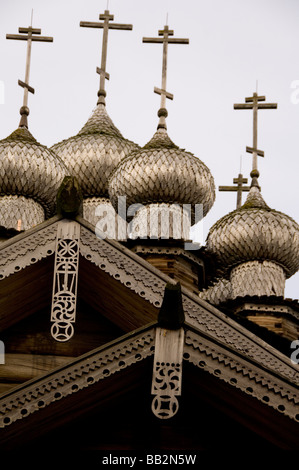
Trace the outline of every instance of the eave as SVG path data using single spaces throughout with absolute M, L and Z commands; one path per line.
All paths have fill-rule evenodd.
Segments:
M 20 442 L 25 443 L 44 433 L 57 428 L 93 409 L 99 409 L 136 386 L 140 380 L 144 380 L 144 375 L 151 373 L 153 356 L 155 347 L 155 333 L 156 323 L 152 323 L 92 351 L 49 373 L 28 382 L 1 396 L 0 401 L 1 448 L 12 448 Z M 298 448 L 295 431 L 298 430 L 298 388 L 291 381 L 269 371 L 265 365 L 258 364 L 227 345 L 225 346 L 210 335 L 205 334 L 186 323 L 185 332 L 183 375 L 183 389 L 186 381 L 187 393 L 192 393 L 196 402 L 204 391 L 210 396 L 210 401 L 228 412 L 230 416 L 265 436 L 272 442 L 282 448 Z M 196 384 L 196 388 L 190 387 L 190 383 Z

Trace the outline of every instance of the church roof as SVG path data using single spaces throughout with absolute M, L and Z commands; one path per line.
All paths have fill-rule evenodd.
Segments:
M 162 303 L 165 284 L 174 281 L 117 241 L 97 238 L 91 225 L 79 216 L 75 219 L 80 226 L 80 254 L 82 258 L 82 276 L 86 274 L 86 267 L 94 273 L 103 273 L 120 289 L 117 293 L 129 291 L 153 307 L 149 316 L 142 317 L 141 311 L 139 320 L 131 318 L 130 321 L 135 321 L 132 328 L 136 328 L 156 319 L 152 312 L 157 312 Z M 55 245 L 57 225 L 62 216 L 56 216 L 37 227 L 20 234 L 1 244 L 1 260 L 0 269 L 1 288 L 13 283 L 15 274 L 19 278 L 26 277 L 26 268 L 33 267 L 43 260 L 52 259 Z M 184 309 L 187 322 L 205 332 L 209 332 L 212 336 L 233 346 L 237 350 L 245 352 L 253 359 L 257 360 L 266 345 L 261 341 L 261 349 L 258 348 L 258 338 L 253 338 L 251 334 L 218 310 L 187 289 L 182 288 Z M 6 326 L 16 320 L 14 308 L 14 302 L 10 302 L 8 298 L 2 298 L 1 318 L 2 324 Z M 264 354 L 271 354 L 268 358 L 271 367 L 271 355 L 275 354 L 272 348 L 266 349 Z M 92 300 L 92 293 L 84 292 L 88 299 Z M 288 360 L 286 360 L 286 369 L 292 369 Z M 295 368 L 290 376 L 294 379 Z M 10 306 L 8 310 L 4 309 L 3 305 Z M 275 370 L 275 360 L 272 365 Z
M 155 347 L 155 330 L 157 323 L 153 321 L 75 359 L 71 359 L 68 363 L 15 388 L 0 397 L 0 411 L 1 443 L 7 448 L 21 438 L 23 444 L 38 434 L 43 434 L 42 427 L 46 416 L 49 430 L 67 422 L 75 416 L 84 414 L 86 406 L 90 406 L 95 399 L 99 407 L 105 405 L 107 398 L 119 393 L 126 388 L 123 383 L 125 370 L 129 381 L 136 367 L 136 371 L 139 376 L 142 369 L 139 365 L 144 361 L 153 357 Z M 219 386 L 227 386 L 231 393 L 239 393 L 235 405 L 238 409 L 243 399 L 250 402 L 252 407 L 260 406 L 266 410 L 272 410 L 272 441 L 281 440 L 282 447 L 290 445 L 289 437 L 279 430 L 279 423 L 283 417 L 292 429 L 298 419 L 297 409 L 298 405 L 298 370 L 282 355 L 215 309 L 184 292 L 184 307 L 187 318 L 185 326 L 184 359 L 184 368 L 189 364 L 193 367 L 192 377 L 197 374 L 196 370 L 219 381 Z M 203 319 L 211 316 L 208 328 L 204 328 Z M 120 257 L 124 262 L 126 253 L 120 249 Z M 233 338 L 237 333 L 239 340 L 236 345 Z M 229 400 L 231 394 L 227 393 L 222 399 Z M 190 302 L 193 306 L 193 318 L 190 314 Z M 137 384 L 138 380 L 136 376 L 133 381 Z M 25 432 L 29 425 L 30 433 Z M 187 369 L 185 373 L 186 381 L 188 374 Z M 67 417 L 64 412 L 67 406 Z

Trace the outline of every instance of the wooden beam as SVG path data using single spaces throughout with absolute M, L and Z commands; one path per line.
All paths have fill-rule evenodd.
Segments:
M 30 28 L 19 27 L 19 33 L 27 33 L 31 32 L 33 34 L 41 34 L 41 29 L 37 28 L 33 28 L 29 27 Z
M 110 29 L 119 30 L 132 30 L 133 28 L 134 27 L 130 24 L 126 24 L 112 23 L 108 25 L 109 30 Z M 104 23 L 96 22 L 80 21 L 80 25 L 81 27 L 85 27 L 94 28 L 103 29 L 105 25 Z
M 47 42 L 53 42 L 53 37 L 49 37 L 43 36 L 36 37 L 32 36 L 30 39 L 32 40 L 30 41 Z M 6 39 L 19 40 L 28 40 L 28 36 L 15 34 L 7 34 L 6 37 Z
M 236 186 L 219 186 L 219 191 L 239 191 L 239 188 Z M 250 187 L 248 186 L 242 186 L 242 191 L 249 191 L 250 189 Z
M 189 44 L 189 39 L 177 38 L 168 38 L 167 41 L 168 43 L 177 44 Z M 162 43 L 164 42 L 164 38 L 157 38 L 143 37 L 142 41 L 145 43 Z

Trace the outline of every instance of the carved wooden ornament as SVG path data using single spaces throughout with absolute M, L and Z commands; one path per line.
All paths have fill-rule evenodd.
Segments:
M 151 392 L 154 396 L 152 403 L 152 411 L 159 419 L 167 419 L 172 417 L 177 413 L 179 406 L 177 398 L 181 393 L 182 363 L 184 339 L 184 329 L 171 330 L 157 327 L 156 332 L 154 364 L 153 370 L 152 387 Z
M 61 342 L 67 341 L 73 336 L 74 330 L 73 323 L 75 322 L 76 312 L 77 289 L 79 254 L 80 225 L 73 221 L 64 220 L 58 223 L 57 232 L 53 287 L 51 318 L 52 325 L 51 329 L 51 333 L 54 339 Z

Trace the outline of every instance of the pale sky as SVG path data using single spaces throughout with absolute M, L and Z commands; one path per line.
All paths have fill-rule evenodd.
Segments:
M 278 110 L 260 110 L 258 122 L 258 148 L 265 152 L 265 158 L 259 158 L 258 164 L 263 197 L 269 206 L 290 215 L 299 223 L 298 190 L 299 156 L 299 94 L 293 86 L 299 88 L 299 2 L 295 0 L 109 0 L 109 9 L 117 23 L 133 23 L 133 31 L 109 31 L 107 70 L 111 79 L 106 82 L 107 110 L 114 123 L 125 137 L 142 146 L 151 138 L 156 129 L 160 97 L 153 93 L 153 87 L 161 87 L 162 45 L 142 43 L 142 36 L 156 37 L 165 24 L 167 13 L 169 27 L 174 30 L 174 37 L 190 38 L 190 45 L 169 45 L 167 91 L 174 94 L 174 100 L 167 102 L 168 115 L 167 122 L 169 136 L 176 144 L 199 157 L 210 169 L 214 177 L 217 191 L 215 204 L 204 220 L 205 235 L 216 220 L 235 208 L 237 194 L 218 192 L 218 185 L 230 185 L 239 172 L 242 154 L 242 174 L 248 178 L 251 170 L 251 155 L 245 152 L 246 146 L 252 146 L 252 111 L 234 111 L 233 104 L 242 102 L 255 91 L 258 80 L 258 93 L 266 96 L 266 101 L 278 103 Z M 4 84 L 4 102 L 0 106 L 0 139 L 4 138 L 18 127 L 23 91 L 17 84 L 18 79 L 24 80 L 26 52 L 26 41 L 6 41 L 6 33 L 18 33 L 18 27 L 29 27 L 33 8 L 33 27 L 41 28 L 42 35 L 55 37 L 53 43 L 33 43 L 29 85 L 35 88 L 35 94 L 29 96 L 29 129 L 36 139 L 44 145 L 50 146 L 77 133 L 87 120 L 96 105 L 99 80 L 95 67 L 100 66 L 102 30 L 79 28 L 80 21 L 99 21 L 99 16 L 107 7 L 107 0 L 0 0 L 0 36 L 1 66 L 0 83 Z M 298 273 L 286 283 L 286 297 L 298 298 Z

